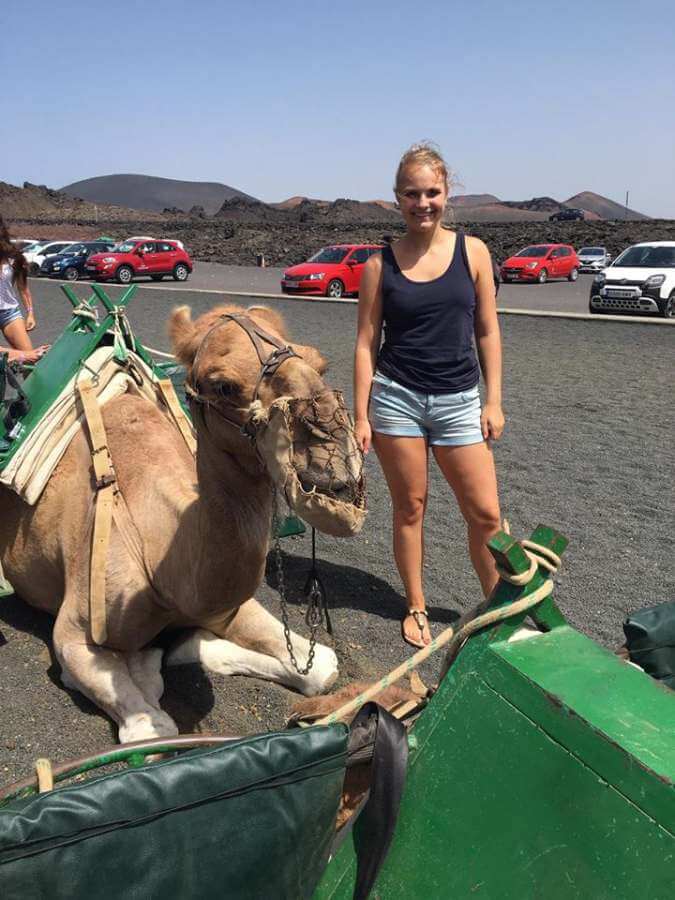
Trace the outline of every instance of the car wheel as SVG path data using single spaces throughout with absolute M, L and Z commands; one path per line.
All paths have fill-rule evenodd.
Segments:
M 189 276 L 189 271 L 188 267 L 184 264 L 178 263 L 174 268 L 173 273 L 173 277 L 175 281 L 179 282 L 183 282 L 187 280 Z
M 35 263 L 31 263 L 29 267 L 29 274 L 33 276 L 38 276 L 40 273 L 40 267 L 39 265 Z
M 132 281 L 133 277 L 133 270 L 128 266 L 124 265 L 119 267 L 116 273 L 116 277 L 117 281 L 121 284 L 128 284 Z
M 548 275 L 547 271 L 544 267 L 540 272 L 537 279 L 539 284 L 541 284 L 546 283 L 548 279 Z
M 162 281 L 164 275 L 162 274 L 158 275 L 151 275 L 151 279 L 154 281 Z
M 326 291 L 326 296 L 337 299 L 341 298 L 344 294 L 344 284 L 338 279 L 333 279 L 328 283 Z
M 568 280 L 572 282 L 576 281 L 578 279 L 578 275 L 579 273 L 577 268 L 575 266 L 570 272 L 568 276 Z
M 675 318 L 675 290 L 666 301 L 662 308 L 660 309 L 660 313 L 663 318 Z
M 68 266 L 63 273 L 63 278 L 68 281 L 77 281 L 79 277 L 78 270 L 72 266 Z

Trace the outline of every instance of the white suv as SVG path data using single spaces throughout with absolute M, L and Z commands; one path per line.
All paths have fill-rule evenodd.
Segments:
M 657 241 L 636 244 L 623 251 L 609 267 L 595 276 L 591 285 L 589 307 L 590 313 L 623 313 L 630 312 L 658 314 L 665 318 L 675 318 L 675 241 Z

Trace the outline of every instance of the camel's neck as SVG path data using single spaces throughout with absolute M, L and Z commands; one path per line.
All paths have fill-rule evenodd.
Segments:
M 197 458 L 197 470 L 201 511 L 214 526 L 222 516 L 235 517 L 244 531 L 250 531 L 250 525 L 263 518 L 268 525 L 271 513 L 272 489 L 270 480 L 266 473 L 253 462 L 241 462 L 237 456 L 203 441 L 198 443 Z M 252 535 L 254 542 L 259 543 L 256 537 Z
M 238 457 L 215 445 L 207 438 L 198 440 L 197 465 L 199 491 L 197 536 L 201 544 L 195 556 L 199 561 L 199 579 L 203 590 L 221 595 L 216 607 L 222 610 L 223 604 L 235 606 L 252 595 L 263 577 L 268 544 L 272 503 L 271 483 L 266 473 L 251 461 L 246 460 L 242 463 Z

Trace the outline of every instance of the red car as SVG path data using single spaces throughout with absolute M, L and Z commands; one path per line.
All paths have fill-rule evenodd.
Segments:
M 549 280 L 563 278 L 573 281 L 577 280 L 580 263 L 576 252 L 572 246 L 561 244 L 541 244 L 527 246 L 516 254 L 510 257 L 501 265 L 501 280 L 506 283 L 514 281 L 535 281 L 539 283 L 544 283 Z
M 358 293 L 364 264 L 372 254 L 381 251 L 382 245 L 348 244 L 340 244 L 322 248 L 306 262 L 291 267 L 285 271 L 281 281 L 282 292 L 290 294 L 299 294 L 320 295 L 337 298 L 347 294 Z
M 94 254 L 89 257 L 86 266 L 86 274 L 98 281 L 116 280 L 122 284 L 129 284 L 135 277 L 148 276 L 153 280 L 160 281 L 165 276 L 170 275 L 177 281 L 182 282 L 186 281 L 193 269 L 193 264 L 188 254 L 177 241 L 137 239 L 126 241 L 114 247 L 112 251 Z

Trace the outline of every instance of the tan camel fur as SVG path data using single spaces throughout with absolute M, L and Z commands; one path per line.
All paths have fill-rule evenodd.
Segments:
M 326 690 L 337 678 L 337 658 L 330 648 L 317 644 L 314 666 L 308 676 L 299 676 L 290 665 L 281 624 L 260 606 L 253 596 L 263 577 L 268 546 L 272 500 L 271 484 L 249 441 L 219 413 L 244 422 L 261 366 L 249 336 L 231 320 L 214 331 L 202 349 L 192 381 L 211 403 L 198 407 L 195 419 L 198 445 L 196 463 L 169 417 L 140 395 L 130 392 L 103 407 L 103 419 L 121 493 L 129 511 L 129 528 L 121 531 L 114 525 L 107 556 L 106 593 L 107 645 L 99 647 L 91 641 L 88 606 L 90 548 L 95 499 L 92 462 L 87 440 L 81 432 L 73 441 L 34 508 L 6 488 L 1 488 L 0 557 L 7 576 L 22 599 L 56 616 L 53 641 L 64 684 L 85 694 L 118 724 L 120 742 L 177 734 L 176 724 L 158 705 L 163 691 L 161 650 L 147 646 L 166 627 L 190 629 L 166 657 L 169 665 L 197 661 L 219 673 L 252 675 L 280 682 L 311 696 Z M 260 385 L 259 395 L 264 407 L 280 396 L 309 397 L 326 390 L 322 377 L 327 363 L 314 348 L 291 344 L 301 358 L 291 357 Z M 190 371 L 198 346 L 223 312 L 245 312 L 237 307 L 219 307 L 192 321 L 188 307 L 179 307 L 170 316 L 169 331 L 177 357 Z M 272 310 L 255 307 L 246 313 L 264 330 L 286 341 L 282 319 Z M 294 651 L 301 666 L 306 662 L 309 642 L 293 634 Z M 308 469 L 302 476 L 311 483 L 312 473 Z

